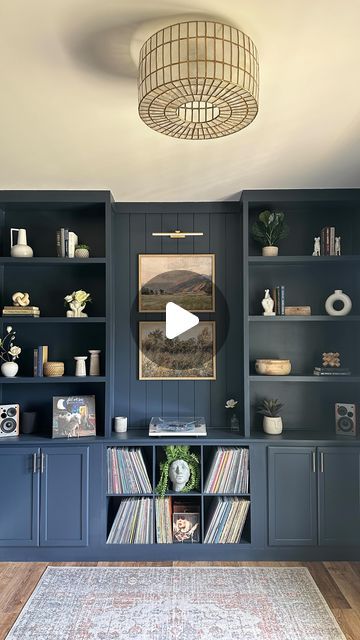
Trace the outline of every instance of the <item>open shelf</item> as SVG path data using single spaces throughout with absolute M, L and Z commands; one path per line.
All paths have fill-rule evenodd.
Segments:
M 356 383 L 360 383 L 360 376 L 342 375 L 338 375 L 320 376 L 312 375 L 304 376 L 292 375 L 282 376 L 252 375 L 249 376 L 250 382 L 306 382 L 327 383 L 331 382 L 342 383 L 347 382 Z
M 319 264 L 335 263 L 339 265 L 356 262 L 360 262 L 360 255 L 323 256 L 292 256 L 282 255 L 270 257 L 265 257 L 260 255 L 258 256 L 249 256 L 248 259 L 250 265 L 252 264 L 268 266 L 273 263 L 276 265 L 280 265 L 299 264 L 308 263 L 312 265 Z
M 14 316 L 2 316 L 0 319 L 1 322 L 14 324 L 25 323 L 43 324 L 48 323 L 62 323 L 67 324 L 71 323 L 78 324 L 106 323 L 106 317 L 101 317 L 69 318 L 65 316 L 63 317 L 34 317 L 20 316 L 22 317 Z
M 302 316 L 300 315 L 293 316 L 279 315 L 272 316 L 254 315 L 248 316 L 249 322 L 335 322 L 339 323 L 344 322 L 360 322 L 360 315 L 337 316 L 319 315 Z
M 106 382 L 106 376 L 90 376 L 88 375 L 83 377 L 79 376 L 56 376 L 52 377 L 38 376 L 30 377 L 22 376 L 18 376 L 11 378 L 4 377 L 0 377 L 0 384 L 41 384 L 48 383 L 59 384 L 72 382 L 79 383 L 102 383 Z
M 106 257 L 82 258 L 72 258 L 50 257 L 13 258 L 12 257 L 0 257 L 0 265 L 25 266 L 62 266 L 87 265 L 106 264 Z

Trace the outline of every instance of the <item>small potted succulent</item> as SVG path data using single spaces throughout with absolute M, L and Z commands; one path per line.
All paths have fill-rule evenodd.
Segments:
M 280 212 L 273 212 L 266 210 L 259 214 L 258 219 L 252 226 L 251 232 L 254 240 L 262 245 L 262 256 L 278 256 L 278 242 L 288 236 L 289 229 L 284 220 L 285 218 L 284 213 Z
M 18 371 L 18 365 L 15 361 L 19 356 L 21 352 L 21 348 L 14 344 L 16 332 L 12 328 L 11 326 L 6 326 L 6 334 L 4 338 L 0 339 L 0 357 L 3 361 L 1 365 L 1 372 L 3 376 L 8 377 L 15 377 Z
M 75 257 L 78 258 L 89 258 L 90 248 L 87 244 L 78 244 L 75 248 Z
M 284 405 L 280 403 L 277 399 L 263 399 L 260 403 L 257 408 L 257 413 L 263 414 L 263 429 L 265 433 L 272 435 L 277 435 L 282 433 L 283 428 L 282 419 L 279 414 L 281 410 Z
M 240 427 L 239 420 L 237 416 L 237 412 L 236 408 L 238 404 L 238 401 L 234 399 L 230 399 L 226 401 L 225 406 L 226 409 L 231 411 L 232 412 L 230 418 L 230 430 L 235 432 L 239 432 L 240 431 Z

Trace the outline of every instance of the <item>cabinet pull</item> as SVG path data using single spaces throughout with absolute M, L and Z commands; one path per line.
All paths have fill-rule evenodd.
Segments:
M 324 453 L 322 452 L 320 452 L 320 472 L 323 473 L 324 471 Z
M 314 450 L 312 453 L 312 470 L 314 474 L 316 471 L 316 454 Z
M 45 454 L 43 453 L 41 453 L 41 472 L 43 475 L 45 468 Z
M 33 465 L 33 474 L 37 473 L 37 453 L 33 453 L 32 459 Z

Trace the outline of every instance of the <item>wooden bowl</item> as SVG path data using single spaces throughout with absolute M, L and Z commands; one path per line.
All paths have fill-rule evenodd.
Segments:
M 43 370 L 44 376 L 49 377 L 60 377 L 64 375 L 64 362 L 48 361 L 49 362 L 45 362 L 43 366 Z
M 257 374 L 262 375 L 267 375 L 282 376 L 289 375 L 291 371 L 291 361 L 287 359 L 288 360 L 276 359 L 257 359 L 255 363 L 255 369 Z

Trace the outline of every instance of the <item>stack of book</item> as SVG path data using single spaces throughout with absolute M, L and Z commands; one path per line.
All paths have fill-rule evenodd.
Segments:
M 277 286 L 272 289 L 272 297 L 274 301 L 274 311 L 276 315 L 285 315 L 285 286 L 281 285 L 282 286 Z
M 143 457 L 141 449 L 124 447 L 120 448 L 114 447 L 107 449 L 108 487 L 108 493 L 113 494 L 152 493 L 152 489 L 148 474 Z
M 4 306 L 4 307 L 2 312 L 3 316 L 21 316 L 40 317 L 40 311 L 39 307 L 35 306 L 28 306 L 24 307 L 20 306 Z
M 324 227 L 321 231 L 321 248 L 320 246 L 321 255 L 328 256 L 332 256 L 336 255 L 335 252 L 335 227 Z
M 344 376 L 351 375 L 351 373 L 350 369 L 343 367 L 315 367 L 313 373 L 314 375 L 319 376 Z
M 152 499 L 148 498 L 125 498 L 121 502 L 112 526 L 107 540 L 107 544 L 149 544 L 153 543 L 153 528 L 152 524 L 153 518 L 153 510 Z
M 218 497 L 213 500 L 210 510 L 210 516 L 208 528 L 205 534 L 204 543 L 218 543 L 222 544 L 229 543 L 238 543 L 240 541 L 250 504 L 249 500 L 242 499 L 234 497 Z
M 249 467 L 248 463 L 249 457 L 249 452 L 247 448 L 237 448 L 217 447 L 205 484 L 204 493 L 248 493 L 249 479 Z
M 43 367 L 44 363 L 48 361 L 48 346 L 42 345 L 34 349 L 33 376 L 43 376 Z
M 75 249 L 78 244 L 78 237 L 75 233 L 64 228 L 62 228 L 56 231 L 56 235 L 57 257 L 65 257 L 74 258 L 75 254 Z
M 156 539 L 157 543 L 164 544 L 168 544 L 173 542 L 172 521 L 172 501 L 171 497 L 158 497 L 155 501 L 156 530 Z

